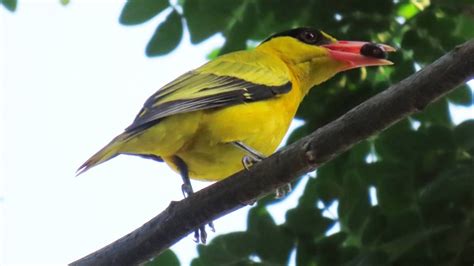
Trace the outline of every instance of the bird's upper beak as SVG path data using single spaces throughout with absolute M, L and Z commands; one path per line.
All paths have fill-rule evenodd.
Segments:
M 341 71 L 359 67 L 368 66 L 390 65 L 393 64 L 391 61 L 387 60 L 387 52 L 392 52 L 396 50 L 395 48 L 384 44 L 376 44 L 367 42 L 353 41 L 336 41 L 336 42 L 322 46 L 328 49 L 330 57 L 336 60 L 344 63 Z

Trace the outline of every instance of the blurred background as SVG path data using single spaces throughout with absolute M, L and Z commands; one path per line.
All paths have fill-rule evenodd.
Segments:
M 253 47 L 270 34 L 298 26 L 315 26 L 340 39 L 359 40 L 388 43 L 398 48 L 398 52 L 389 56 L 396 64 L 392 67 L 359 69 L 340 74 L 311 92 L 304 101 L 284 143 L 290 143 L 333 120 L 360 103 L 420 69 L 460 44 L 474 37 L 474 0 L 449 1 L 419 0 L 347 1 L 198 0 L 62 1 L 52 0 L 0 0 L 0 21 L 0 265 L 63 265 L 88 254 L 132 231 L 165 209 L 171 200 L 181 200 L 181 178 L 162 164 L 130 156 L 120 156 L 76 178 L 75 171 L 86 159 L 129 125 L 146 99 L 159 88 L 179 75 L 223 53 Z M 421 112 L 364 141 L 315 172 L 301 178 L 288 198 L 276 200 L 271 196 L 215 221 L 217 232 L 209 234 L 210 244 L 197 246 L 189 235 L 152 262 L 161 265 L 288 265 L 471 265 L 474 260 L 474 119 L 473 90 L 465 84 Z M 210 183 L 192 182 L 198 190 Z

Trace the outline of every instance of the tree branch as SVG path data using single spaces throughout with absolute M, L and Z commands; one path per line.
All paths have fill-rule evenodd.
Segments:
M 294 143 L 254 166 L 248 171 L 241 171 L 196 193 L 185 199 L 178 202 L 171 202 L 168 208 L 141 227 L 103 248 L 87 256 L 72 263 L 72 265 L 124 265 L 137 264 L 157 255 L 187 235 L 199 226 L 240 208 L 253 201 L 273 192 L 279 187 L 296 179 L 302 175 L 315 169 L 322 164 L 329 161 L 362 140 L 383 130 L 411 114 L 423 109 L 430 103 L 441 97 L 459 85 L 474 77 L 474 39 L 459 46 L 427 67 L 382 92 L 356 107 L 338 119 L 317 130 L 310 135 Z

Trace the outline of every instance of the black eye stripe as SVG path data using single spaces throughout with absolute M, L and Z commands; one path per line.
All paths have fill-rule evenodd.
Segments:
M 315 44 L 321 39 L 322 35 L 320 32 L 318 32 L 307 30 L 303 30 L 298 37 L 299 40 L 308 44 Z
M 300 27 L 302 28 L 297 28 L 290 30 L 278 33 L 271 36 L 262 42 L 263 43 L 264 43 L 274 38 L 287 36 L 288 37 L 292 37 L 304 43 L 312 45 L 322 45 L 331 43 L 332 41 L 324 36 L 321 32 L 321 31 L 313 28 L 305 27 Z
M 303 35 L 304 36 L 309 39 L 313 39 L 317 37 L 316 36 L 314 33 L 310 32 L 304 32 Z

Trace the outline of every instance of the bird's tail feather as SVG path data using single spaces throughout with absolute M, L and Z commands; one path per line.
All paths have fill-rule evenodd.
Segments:
M 110 159 L 111 159 L 120 154 L 119 150 L 124 142 L 125 138 L 123 135 L 120 135 L 115 138 L 108 144 L 96 153 L 85 162 L 78 168 L 76 172 L 76 176 L 77 176 L 83 173 L 93 167 Z

